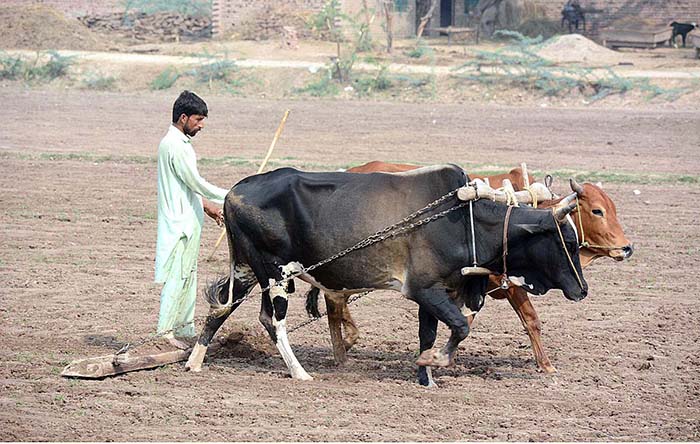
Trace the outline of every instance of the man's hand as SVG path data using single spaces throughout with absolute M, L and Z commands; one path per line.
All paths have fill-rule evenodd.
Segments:
M 203 208 L 205 213 L 214 220 L 215 220 L 218 226 L 223 226 L 224 221 L 222 209 L 218 208 L 217 206 L 206 200 L 203 200 Z

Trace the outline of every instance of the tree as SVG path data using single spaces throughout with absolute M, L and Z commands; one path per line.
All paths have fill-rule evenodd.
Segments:
M 416 35 L 417 41 L 421 38 L 425 28 L 432 17 L 435 8 L 438 0 L 431 0 L 431 3 L 429 9 L 425 15 L 422 18 L 421 16 Z

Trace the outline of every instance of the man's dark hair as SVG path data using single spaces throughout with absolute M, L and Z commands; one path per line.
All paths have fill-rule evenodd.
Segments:
M 183 113 L 187 116 L 196 115 L 208 116 L 208 109 L 206 103 L 198 96 L 192 92 L 185 90 L 179 96 L 176 100 L 173 106 L 172 121 L 175 124 Z

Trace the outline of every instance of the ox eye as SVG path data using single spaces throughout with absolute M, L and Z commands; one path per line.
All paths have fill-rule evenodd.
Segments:
M 600 209 L 594 209 L 593 208 L 592 213 L 597 216 L 602 217 L 604 216 L 604 212 Z

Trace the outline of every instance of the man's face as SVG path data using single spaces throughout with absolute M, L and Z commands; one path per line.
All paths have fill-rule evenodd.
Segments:
M 183 130 L 184 134 L 190 137 L 194 137 L 198 132 L 204 128 L 204 121 L 206 117 L 201 115 L 195 114 L 189 116 L 185 116 L 184 113 L 181 117 L 182 120 L 183 116 L 186 120 L 184 121 Z

